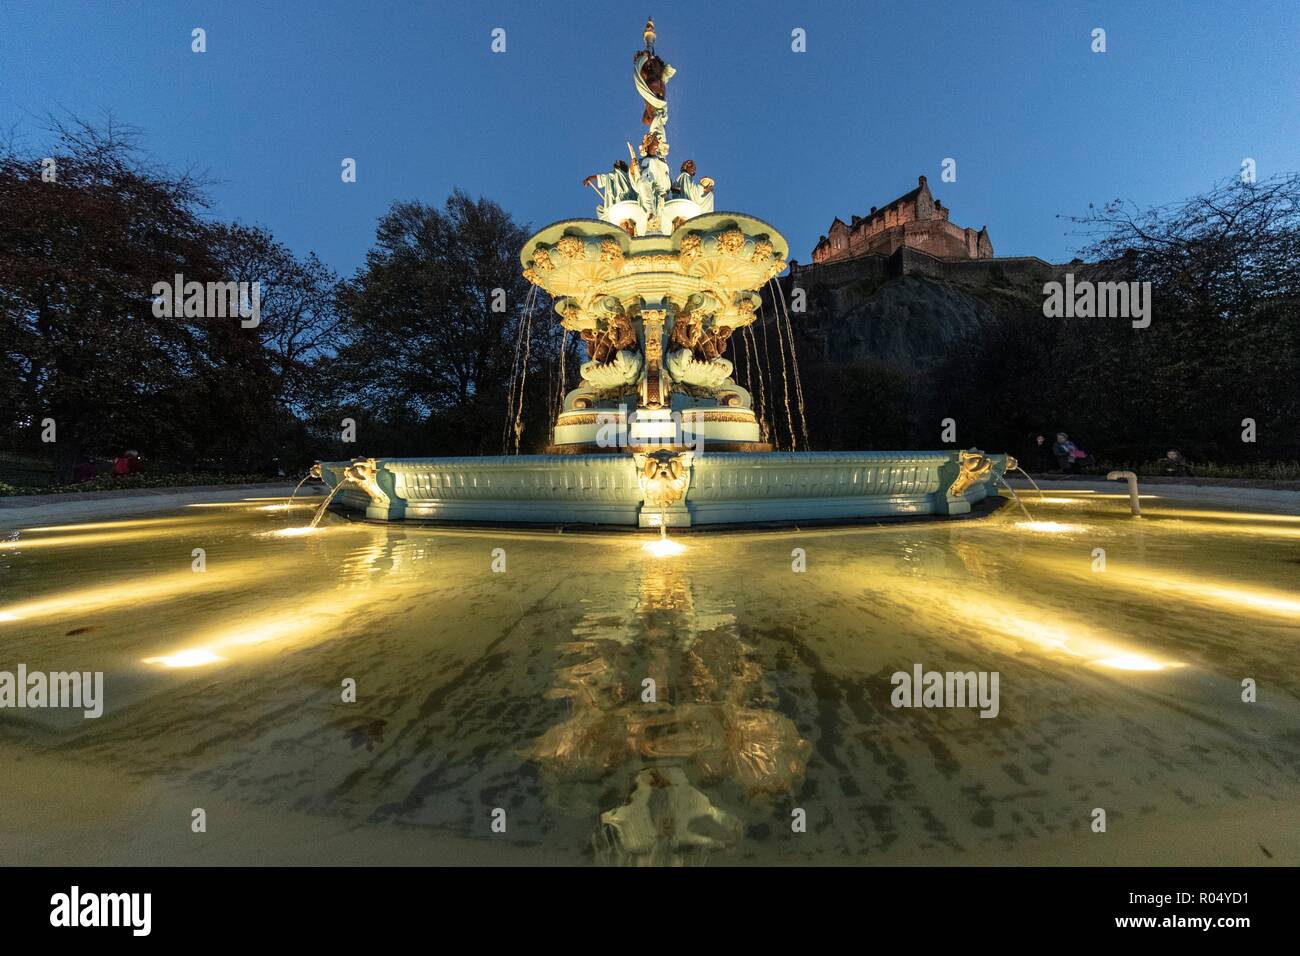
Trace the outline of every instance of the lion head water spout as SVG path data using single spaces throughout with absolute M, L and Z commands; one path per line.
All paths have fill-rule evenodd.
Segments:
M 332 501 L 347 484 L 351 483 L 358 487 L 373 499 L 380 499 L 386 504 L 388 500 L 387 495 L 379 488 L 376 479 L 379 472 L 374 459 L 356 459 L 351 465 L 344 469 L 342 479 L 334 486 L 316 511 L 307 530 L 315 530 Z M 319 476 L 320 464 L 312 467 Z
M 644 550 L 656 556 L 665 557 L 682 553 L 685 547 L 667 537 L 667 529 L 671 519 L 669 514 L 679 514 L 685 507 L 684 501 L 690 478 L 690 468 L 694 453 L 660 450 L 655 452 L 634 454 L 643 501 L 643 520 L 652 525 L 657 522 L 660 534 L 658 541 L 645 544 Z

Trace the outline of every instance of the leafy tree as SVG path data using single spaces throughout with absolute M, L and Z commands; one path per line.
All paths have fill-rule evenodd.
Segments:
M 340 290 L 339 303 L 346 340 L 330 370 L 336 409 L 371 415 L 390 425 L 402 424 L 400 437 L 388 431 L 384 454 L 402 452 L 432 455 L 501 453 L 504 434 L 513 428 L 506 420 L 513 370 L 525 368 L 525 451 L 547 443 L 551 410 L 546 377 L 559 352 L 560 336 L 545 296 L 533 290 L 522 276 L 518 255 L 529 233 L 495 203 L 456 191 L 440 209 L 417 202 L 396 202 L 379 222 L 375 247 L 368 253 L 365 266 Z M 378 437 L 359 426 L 358 434 L 365 447 L 375 447 Z
M 305 430 L 292 411 L 308 391 L 315 364 L 329 349 L 335 329 L 334 277 L 312 257 L 299 261 L 262 230 L 210 223 L 200 182 L 190 173 L 175 174 L 143 158 L 133 131 L 108 121 L 100 126 L 56 119 L 50 123 L 51 145 L 38 153 L 0 144 L 0 333 L 0 447 L 52 456 L 65 479 L 76 461 L 136 447 L 148 459 L 242 470 L 260 466 L 296 438 L 302 458 L 308 455 Z M 264 290 L 260 327 L 244 328 L 238 319 L 155 315 L 154 287 L 179 273 L 188 282 L 257 280 Z M 58 439 L 52 446 L 40 443 L 40 421 L 54 418 Z
M 50 416 L 57 422 L 58 440 L 51 449 L 65 470 L 86 451 L 132 443 L 149 447 L 146 439 L 172 430 L 176 402 L 203 357 L 204 344 L 192 324 L 153 316 L 152 284 L 179 272 L 201 281 L 215 276 L 218 267 L 204 241 L 205 230 L 199 217 L 205 202 L 192 175 L 172 175 L 140 159 L 130 131 L 109 123 L 104 127 L 53 123 L 54 147 L 47 154 L 53 165 L 6 145 L 0 157 L 0 316 L 8 379 L 3 391 L 17 400 L 5 409 L 4 425 L 15 445 L 38 449 L 35 422 Z
M 1123 318 L 1048 319 L 1036 308 L 1008 309 L 953 348 L 938 375 L 944 407 L 960 410 L 962 430 L 985 446 L 1027 451 L 1030 433 L 1064 430 L 1100 458 L 1116 461 L 1154 460 L 1173 447 L 1200 461 L 1292 460 L 1300 456 L 1300 391 L 1295 384 L 1300 354 L 1300 176 L 1288 175 L 1261 184 L 1227 183 L 1182 203 L 1142 210 L 1118 200 L 1077 219 L 1091 240 L 1083 254 L 1094 263 L 1071 267 L 1077 280 L 1151 282 L 1151 326 L 1136 330 Z M 1260 439 L 1254 444 L 1241 442 L 1242 419 L 1255 419 Z

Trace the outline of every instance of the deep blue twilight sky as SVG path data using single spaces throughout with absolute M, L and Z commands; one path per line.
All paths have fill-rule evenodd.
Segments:
M 166 164 L 207 169 L 215 216 L 263 225 L 300 253 L 310 250 L 347 275 L 363 261 L 377 218 L 395 198 L 440 203 L 454 186 L 493 199 L 533 226 L 593 213 L 596 196 L 579 184 L 585 174 L 604 170 L 642 135 L 630 68 L 647 12 L 657 19 L 659 53 L 680 71 L 669 85 L 671 166 L 691 156 L 718 184 L 718 208 L 748 211 L 781 228 L 801 262 L 835 215 L 847 218 L 911 189 L 922 172 L 959 225 L 988 226 L 997 254 L 1068 260 L 1081 240 L 1058 218 L 1118 196 L 1152 204 L 1182 198 L 1238 173 L 1243 156 L 1256 159 L 1260 178 L 1300 168 L 1300 2 L 1092 2 L 991 0 L 815 3 L 715 0 L 626 3 L 393 3 L 361 0 L 70 3 L 0 1 L 0 126 L 39 146 L 39 119 L 53 109 L 93 118 L 105 110 L 142 130 L 146 150 Z M 357 159 L 358 183 L 340 182 L 341 158 Z M 206 28 L 208 52 L 191 53 L 190 30 Z M 1107 53 L 1090 52 L 1092 28 L 1107 30 Z M 957 159 L 957 182 L 939 182 L 944 157 Z M 507 53 L 490 52 L 490 32 L 507 29 Z M 806 29 L 808 53 L 790 52 L 794 27 Z

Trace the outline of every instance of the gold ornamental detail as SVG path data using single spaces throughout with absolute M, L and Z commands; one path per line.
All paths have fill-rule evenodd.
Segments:
M 745 236 L 739 229 L 734 229 L 726 232 L 719 236 L 717 240 L 720 247 L 727 253 L 734 256 L 740 254 L 745 244 Z
M 701 237 L 697 234 L 693 234 L 685 237 L 682 241 L 679 256 L 680 261 L 683 268 L 687 268 L 694 259 L 701 255 L 702 251 L 702 242 Z
M 677 256 L 666 254 L 655 254 L 636 257 L 624 260 L 624 272 L 629 273 L 676 271 L 681 271 L 681 264 Z
M 994 463 L 985 453 L 976 449 L 960 451 L 958 457 L 959 474 L 947 491 L 948 497 L 959 497 L 972 487 L 987 480 L 992 471 Z
M 564 236 L 556 243 L 555 248 L 565 257 L 571 260 L 579 257 L 583 250 L 583 244 L 582 240 L 574 236 Z
M 737 413 L 695 412 L 696 419 L 705 423 L 735 423 L 752 424 L 756 420 L 753 413 Z
M 666 404 L 666 397 L 661 366 L 663 356 L 662 343 L 663 326 L 666 318 L 666 311 L 661 309 L 644 309 L 640 315 L 643 323 L 645 370 L 644 387 L 646 407 L 659 408 Z

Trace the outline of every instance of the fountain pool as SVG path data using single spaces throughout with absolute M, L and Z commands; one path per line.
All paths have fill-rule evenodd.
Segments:
M 661 863 L 1292 863 L 1300 857 L 1293 807 L 1300 796 L 1300 601 L 1294 589 L 1300 517 L 1263 508 L 1226 510 L 1161 489 L 1133 519 L 1125 496 L 1054 487 L 1048 501 L 1026 498 L 1035 520 L 1052 526 L 1029 533 L 1013 507 L 974 521 L 930 521 L 831 529 L 674 534 L 682 552 L 656 557 L 634 535 L 432 528 L 325 517 L 313 534 L 281 535 L 307 524 L 319 497 L 275 511 L 259 499 L 120 520 L 24 529 L 0 541 L 0 669 L 104 671 L 105 715 L 96 721 L 56 710 L 0 710 L 0 759 L 7 798 L 0 802 L 0 846 L 8 863 L 466 862 Z M 890 675 L 925 670 L 998 672 L 1001 700 L 996 719 L 969 709 L 895 708 Z M 192 809 L 206 809 L 208 834 L 190 833 Z M 1093 808 L 1108 810 L 1108 833 L 1090 832 Z M 1242 703 L 1242 679 L 1259 680 L 1258 703 Z M 193 548 L 205 549 L 206 571 L 192 571 Z M 805 811 L 807 832 L 791 831 L 794 811 Z M 505 811 L 506 832 L 492 831 L 493 811 Z M 346 679 L 356 681 L 356 702 L 341 699 Z

